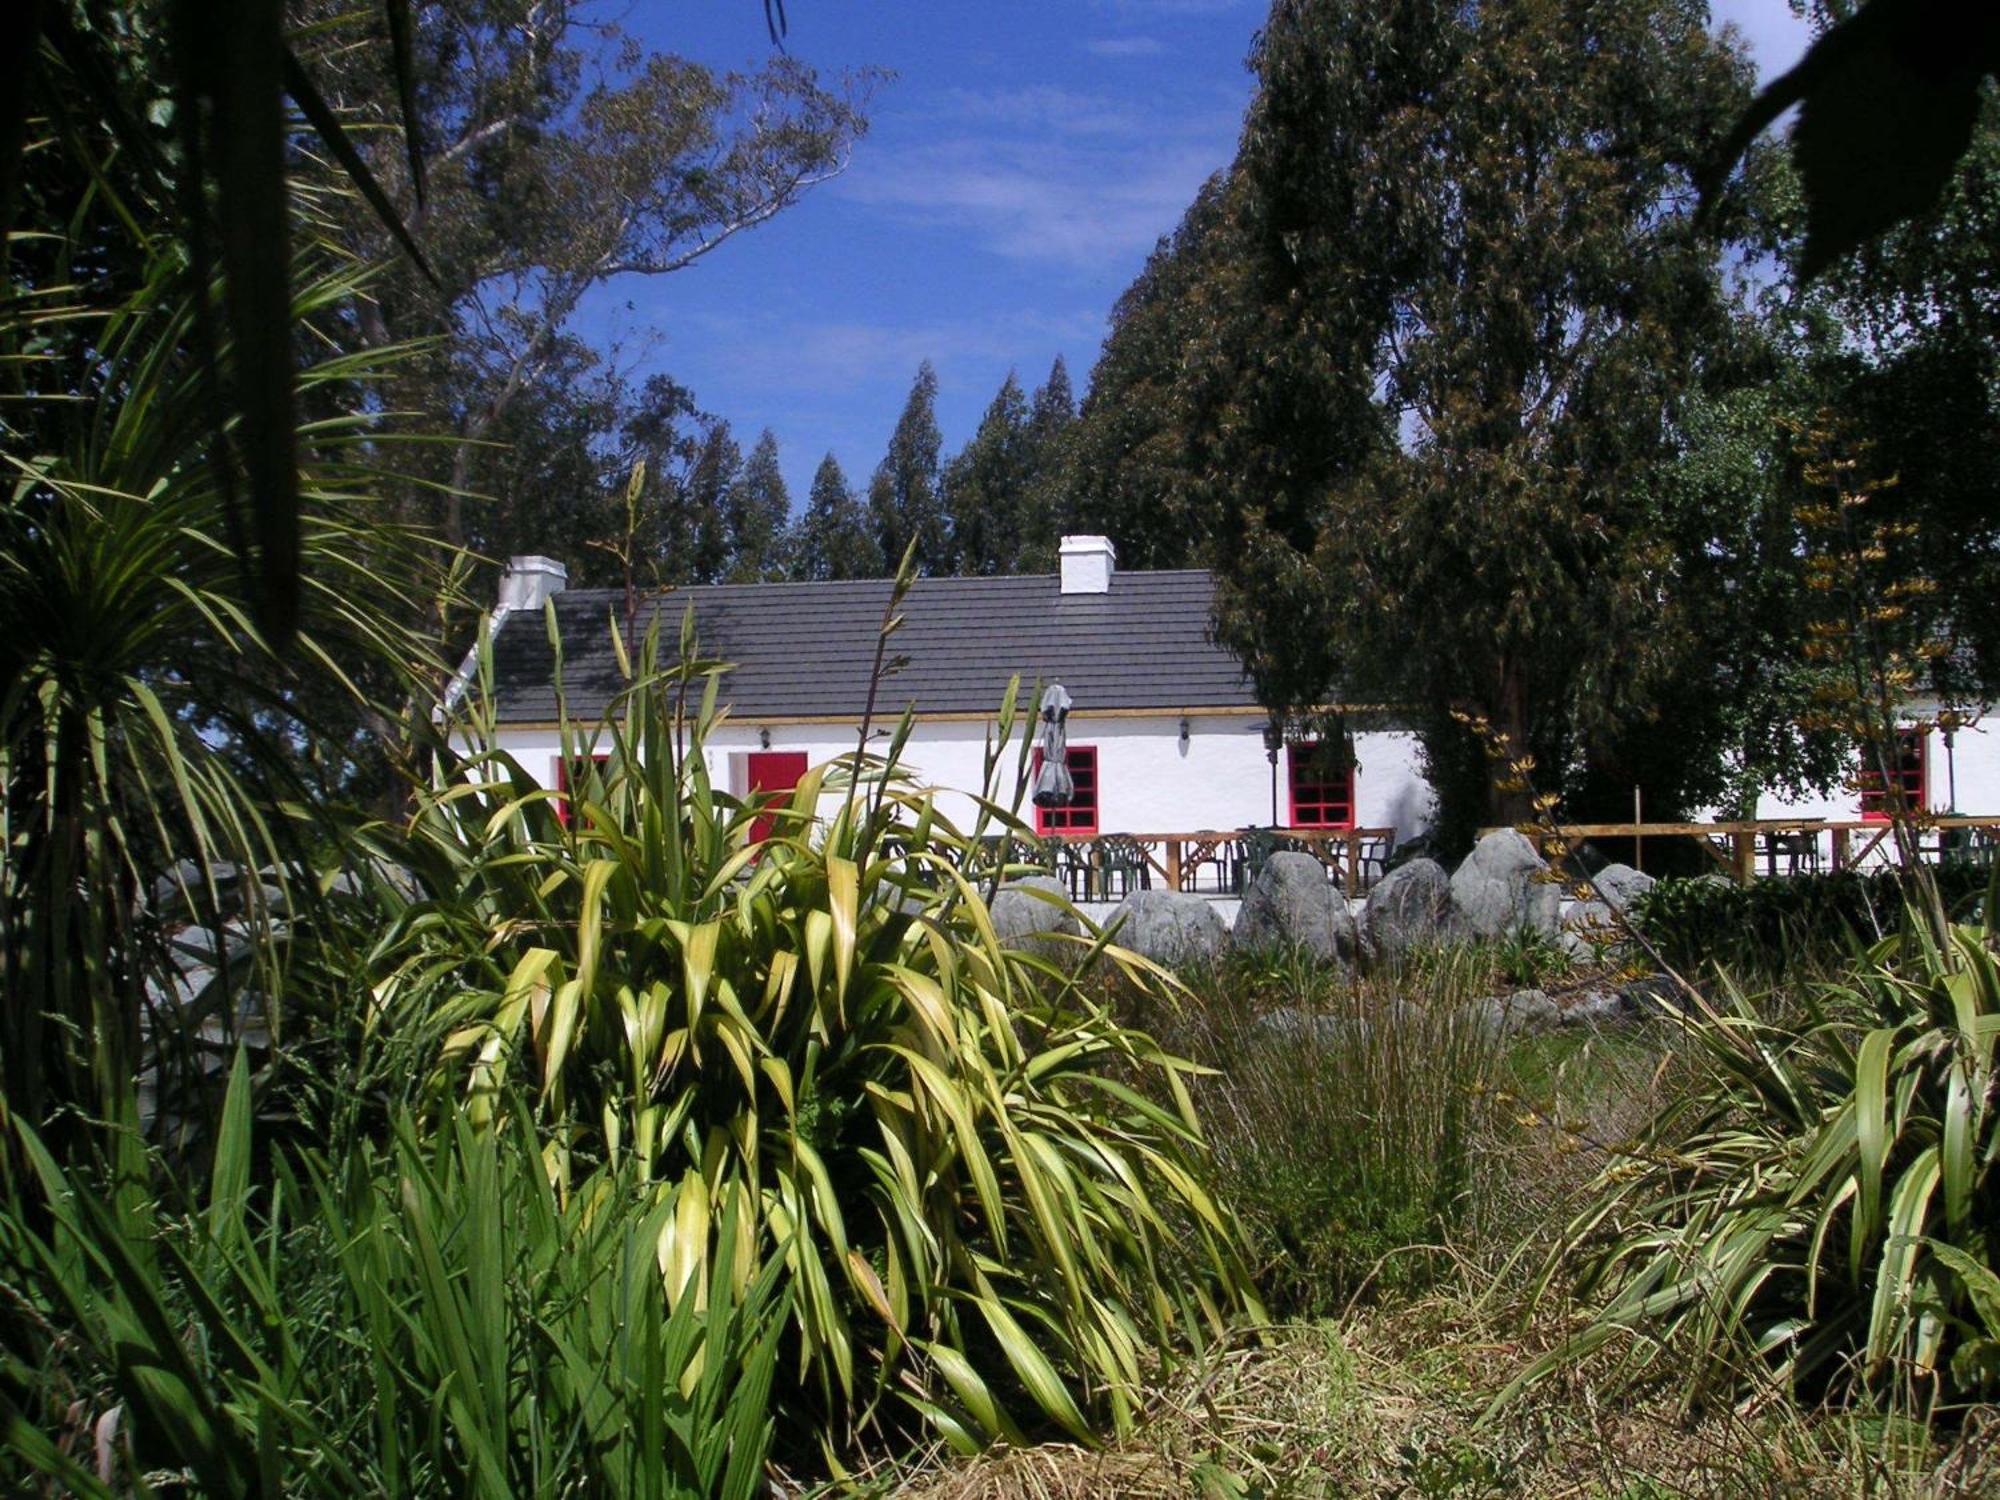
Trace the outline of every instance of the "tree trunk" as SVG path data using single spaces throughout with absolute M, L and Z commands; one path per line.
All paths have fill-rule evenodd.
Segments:
M 1530 714 L 1528 704 L 1528 685 L 1525 670 L 1515 655 L 1503 652 L 1499 660 L 1493 728 L 1502 736 L 1505 755 L 1488 760 L 1488 798 L 1490 818 L 1495 825 L 1514 826 L 1531 820 L 1533 814 L 1532 773 L 1521 777 L 1512 764 L 1529 753 Z M 1530 785 L 1515 785 L 1526 780 Z

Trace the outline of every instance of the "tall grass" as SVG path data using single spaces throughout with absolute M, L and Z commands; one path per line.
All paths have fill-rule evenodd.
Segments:
M 1464 1008 L 1485 991 L 1488 964 L 1423 957 L 1390 971 L 1361 978 L 1302 954 L 1273 960 L 1234 959 L 1188 979 L 1196 1001 L 1182 1010 L 1147 1017 L 1164 1045 L 1213 1070 L 1190 1084 L 1220 1172 L 1251 1238 L 1261 1287 L 1273 1313 L 1306 1315 L 1336 1312 L 1357 1296 L 1410 1291 L 1436 1276 L 1466 1244 L 1481 1239 L 1504 1214 L 1510 1163 L 1496 1143 L 1510 1136 L 1505 1046 Z
M 179 1215 L 149 1202 L 109 1206 L 49 1156 L 24 1124 L 15 1127 L 35 1180 L 9 1182 L 0 1209 L 0 1479 L 9 1494 L 391 1497 L 458 1494 L 487 1500 L 596 1494 L 632 1500 L 748 1500 L 762 1489 L 773 1427 L 768 1401 L 786 1305 L 777 1264 L 678 1280 L 656 1255 L 661 1228 L 671 1213 L 629 1168 L 596 1171 L 559 1204 L 523 1110 L 510 1130 L 480 1133 L 461 1121 L 426 1139 L 407 1117 L 383 1149 L 364 1147 L 338 1161 L 310 1152 L 284 1154 L 258 1184 L 248 1065 L 240 1057 L 229 1090 L 210 1179 Z

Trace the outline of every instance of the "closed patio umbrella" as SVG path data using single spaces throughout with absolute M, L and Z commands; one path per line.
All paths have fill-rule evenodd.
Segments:
M 1032 796 L 1033 803 L 1041 807 L 1069 806 L 1074 796 L 1074 784 L 1067 765 L 1066 738 L 1066 719 L 1073 700 L 1059 683 L 1050 685 L 1042 694 L 1039 711 L 1042 724 L 1040 735 L 1042 762 Z

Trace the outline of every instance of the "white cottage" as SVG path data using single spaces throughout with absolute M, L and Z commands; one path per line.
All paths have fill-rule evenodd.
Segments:
M 1400 843 L 1425 829 L 1433 806 L 1412 733 L 1390 722 L 1358 719 L 1348 766 L 1333 771 L 1310 744 L 1287 744 L 1272 762 L 1265 749 L 1268 719 L 1234 657 L 1208 639 L 1213 580 L 1205 570 L 1119 571 L 1108 538 L 1065 537 L 1058 575 L 920 579 L 909 592 L 891 650 L 907 660 L 880 690 L 877 721 L 891 724 L 907 704 L 916 714 L 905 767 L 938 791 L 941 812 L 969 822 L 987 739 L 1009 680 L 1063 684 L 1075 703 L 1068 722 L 1069 765 L 1078 793 L 1070 807 L 1030 810 L 1044 833 L 1169 835 L 1277 824 L 1303 829 L 1384 828 Z M 722 687 L 729 714 L 707 744 L 711 776 L 737 794 L 788 789 L 807 769 L 853 749 L 890 582 L 881 580 L 698 586 L 646 598 L 669 640 L 691 605 L 703 654 L 734 664 Z M 553 596 L 564 647 L 563 684 L 571 717 L 594 722 L 620 685 L 609 632 L 625 601 L 619 590 L 569 590 L 559 561 L 512 558 L 493 626 L 494 681 L 500 746 L 552 786 L 560 777 L 553 662 L 541 605 Z

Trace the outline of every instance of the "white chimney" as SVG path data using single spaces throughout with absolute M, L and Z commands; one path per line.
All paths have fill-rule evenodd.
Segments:
M 1100 594 L 1109 592 L 1115 564 L 1115 550 L 1109 538 L 1101 535 L 1064 536 L 1060 543 L 1060 593 L 1065 594 Z
M 510 556 L 500 584 L 498 603 L 502 612 L 539 609 L 547 599 L 564 591 L 567 583 L 567 571 L 564 564 L 554 559 L 536 555 Z

